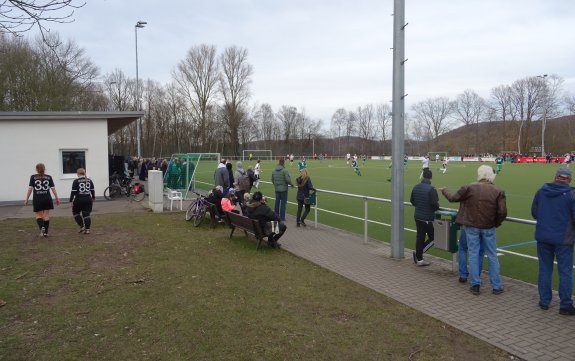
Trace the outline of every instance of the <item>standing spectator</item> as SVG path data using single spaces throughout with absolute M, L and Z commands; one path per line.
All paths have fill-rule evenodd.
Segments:
M 277 212 L 273 212 L 267 205 L 261 192 L 258 191 L 253 194 L 251 199 L 247 206 L 247 214 L 249 218 L 258 220 L 259 223 L 264 233 L 268 238 L 268 244 L 273 248 L 279 248 L 282 246 L 277 242 L 285 232 L 288 227 L 278 218 Z M 270 222 L 278 222 L 278 232 L 274 233 Z
M 467 237 L 464 229 L 461 229 L 460 236 L 458 246 L 458 253 L 459 283 L 466 283 L 469 276 L 468 266 L 468 252 Z M 485 251 L 480 246 L 479 253 L 479 275 L 482 271 L 484 255 Z
M 415 185 L 411 192 L 410 201 L 415 208 L 414 216 L 416 225 L 416 249 L 413 253 L 413 260 L 417 266 L 427 266 L 431 263 L 423 259 L 423 253 L 434 245 L 434 230 L 433 221 L 435 218 L 435 213 L 439 208 L 438 194 L 435 188 L 431 185 L 432 173 L 430 169 L 423 169 L 423 179 L 419 184 Z M 427 241 L 425 239 L 427 235 Z
M 308 175 L 307 169 L 305 168 L 300 171 L 300 176 L 296 179 L 296 183 L 298 188 L 297 195 L 297 204 L 298 202 L 296 219 L 297 221 L 297 227 L 303 226 L 307 226 L 305 220 L 310 211 L 309 195 L 311 190 L 315 190 L 311 181 Z M 302 216 L 302 210 L 305 206 L 305 210 Z
M 49 220 L 49 210 L 54 208 L 52 198 L 50 194 L 50 189 L 55 197 L 56 204 L 60 205 L 60 200 L 57 194 L 53 180 L 50 175 L 45 174 L 45 165 L 42 163 L 37 163 L 36 168 L 37 174 L 31 176 L 24 204 L 26 206 L 33 191 L 33 210 L 35 214 L 36 222 L 40 230 L 40 237 L 47 237 L 48 235 L 50 221 Z
M 249 186 L 247 190 L 247 193 L 251 193 L 251 190 L 254 185 L 254 183 L 256 180 L 254 171 L 252 167 L 253 166 L 249 166 L 246 172 L 247 175 L 249 179 Z
M 554 265 L 554 261 L 556 257 L 559 280 L 559 287 L 560 307 L 558 312 L 562 315 L 575 315 L 572 298 L 573 282 L 573 250 L 575 238 L 575 190 L 569 186 L 572 179 L 572 171 L 567 168 L 561 168 L 556 171 L 554 182 L 544 184 L 536 193 L 532 204 L 531 213 L 536 222 L 535 237 L 537 241 L 537 251 L 539 262 L 538 286 L 540 299 L 539 306 L 542 310 L 547 310 L 552 299 L 552 277 Z
M 230 188 L 233 188 L 235 182 L 234 175 L 231 162 L 227 162 L 226 165 L 225 164 L 228 174 Z M 230 190 L 229 189 L 224 191 L 224 195 L 228 193 L 226 192 Z
M 457 216 L 456 222 L 464 226 L 467 239 L 469 258 L 469 271 L 471 278 L 471 284 L 470 291 L 475 295 L 480 295 L 480 274 L 479 255 L 480 247 L 484 249 L 488 257 L 489 275 L 493 294 L 497 295 L 503 293 L 503 287 L 500 277 L 500 265 L 497 257 L 496 234 L 496 228 L 500 226 L 507 216 L 506 199 L 505 192 L 493 184 L 495 177 L 493 169 L 486 165 L 481 165 L 478 169 L 477 182 L 461 187 L 458 191 L 452 194 L 445 188 L 441 189 L 443 195 L 451 202 L 461 202 Z
M 93 181 L 86 177 L 86 173 L 84 168 L 79 168 L 77 171 L 78 178 L 73 181 L 70 197 L 70 202 L 73 203 L 72 210 L 73 216 L 76 222 L 80 227 L 79 233 L 90 234 L 91 219 L 90 215 L 92 211 L 93 200 L 95 202 L 95 193 Z
M 244 193 L 247 192 L 250 187 L 250 181 L 249 177 L 247 173 L 244 169 L 241 161 L 236 162 L 236 170 L 234 174 L 235 183 L 234 187 L 236 191 L 235 194 L 241 208 L 244 209 L 245 207 L 244 197 Z
M 226 194 L 231 184 L 230 185 L 229 175 L 228 171 L 226 167 L 226 161 L 225 159 L 221 159 L 220 163 L 219 163 L 217 168 L 214 173 L 214 186 L 221 186 L 224 194 Z
M 285 167 L 285 160 L 281 158 L 278 164 L 272 173 L 272 177 L 271 179 L 275 189 L 275 194 L 276 198 L 275 200 L 274 209 L 275 213 L 279 216 L 280 220 L 285 222 L 286 207 L 287 203 L 288 193 L 288 185 L 293 187 L 289 173 Z

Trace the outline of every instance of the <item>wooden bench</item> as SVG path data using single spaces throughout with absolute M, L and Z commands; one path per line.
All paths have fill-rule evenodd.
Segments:
M 264 234 L 258 221 L 241 215 L 236 213 L 230 212 L 225 212 L 228 224 L 231 230 L 229 238 L 231 238 L 236 228 L 242 229 L 247 237 L 249 233 L 254 236 L 257 241 L 256 250 L 259 250 L 262 241 L 269 242 L 268 237 Z
M 220 221 L 221 220 L 222 220 L 226 223 L 227 223 L 227 219 L 224 214 L 220 214 L 215 204 L 205 201 L 206 206 L 207 204 L 207 209 L 206 213 L 208 213 L 210 217 L 210 228 L 215 228 Z

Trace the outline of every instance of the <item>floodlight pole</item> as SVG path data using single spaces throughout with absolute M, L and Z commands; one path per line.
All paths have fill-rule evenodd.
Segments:
M 138 21 L 135 25 L 135 40 L 136 62 L 136 110 L 140 111 L 140 100 L 139 87 L 138 66 L 138 51 L 137 32 L 138 28 L 143 28 L 148 23 L 144 21 Z M 137 120 L 137 157 L 140 158 L 141 156 L 141 118 Z
M 391 230 L 391 256 L 394 258 L 404 258 L 404 172 L 403 161 L 405 149 L 404 148 L 404 138 L 405 126 L 404 107 L 405 93 L 404 78 L 405 26 L 405 0 L 394 0 L 393 59 L 392 124 L 392 199 Z
M 544 75 L 538 75 L 537 78 L 539 78 L 543 79 L 545 86 L 545 101 L 543 118 L 542 123 L 541 144 L 541 151 L 542 157 L 546 157 L 545 148 L 545 138 L 546 118 L 547 114 L 548 98 L 547 79 L 546 79 L 548 75 L 546 74 L 542 74 Z

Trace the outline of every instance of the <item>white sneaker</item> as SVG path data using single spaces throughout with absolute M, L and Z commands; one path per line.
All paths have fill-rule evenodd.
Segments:
M 424 260 L 421 260 L 417 262 L 417 266 L 420 267 L 429 266 L 430 264 L 429 262 Z
M 42 227 L 40 233 L 39 237 L 40 236 L 41 237 L 45 237 L 45 229 L 46 228 Z

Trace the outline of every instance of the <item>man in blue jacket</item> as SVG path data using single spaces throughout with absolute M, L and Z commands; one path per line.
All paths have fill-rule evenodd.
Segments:
M 573 282 L 573 247 L 575 239 L 575 190 L 569 186 L 572 179 L 572 171 L 567 168 L 561 168 L 556 171 L 554 182 L 544 184 L 536 193 L 533 201 L 531 211 L 533 218 L 537 220 L 535 235 L 537 242 L 537 250 L 539 262 L 538 288 L 540 297 L 539 307 L 544 310 L 548 309 L 552 299 L 552 277 L 555 257 L 556 257 L 559 280 L 559 292 L 560 302 L 559 315 L 575 315 L 572 298 Z
M 411 193 L 410 200 L 411 204 L 415 207 L 414 218 L 415 218 L 417 234 L 416 235 L 416 251 L 413 252 L 413 260 L 417 266 L 427 266 L 431 263 L 423 259 L 423 253 L 433 246 L 434 240 L 434 230 L 433 221 L 435 217 L 435 213 L 439 208 L 438 194 L 435 188 L 431 185 L 432 173 L 429 168 L 425 168 L 422 173 L 423 179 L 419 184 L 415 185 Z M 425 240 L 427 234 L 427 242 Z

